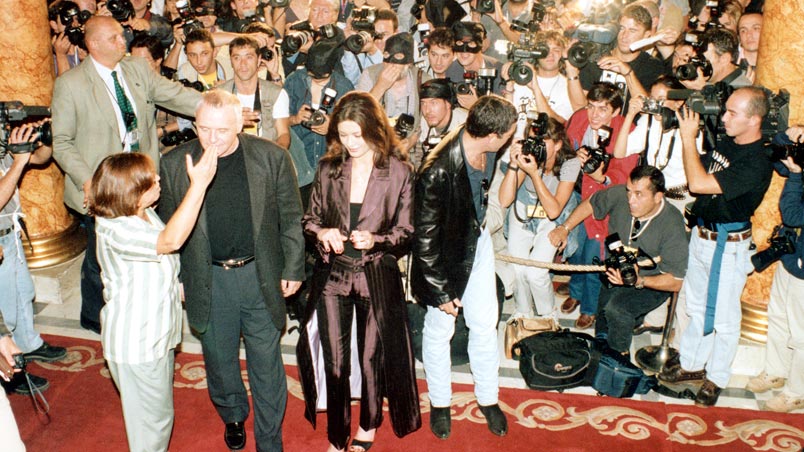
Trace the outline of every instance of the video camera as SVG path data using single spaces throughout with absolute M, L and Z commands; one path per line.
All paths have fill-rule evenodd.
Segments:
M 173 25 L 182 24 L 182 30 L 186 37 L 191 31 L 198 29 L 203 29 L 204 25 L 196 17 L 196 13 L 192 8 L 189 0 L 177 0 L 176 7 L 179 17 L 173 21 Z
M 286 57 L 296 53 L 309 42 L 322 38 L 332 38 L 337 36 L 337 26 L 334 24 L 325 24 L 315 31 L 309 21 L 302 21 L 291 26 L 289 31 L 282 41 L 281 46 L 281 50 Z
M 50 117 L 51 113 L 49 107 L 37 106 L 24 106 L 22 102 L 18 101 L 8 101 L 6 102 L 0 102 L 0 149 L 0 158 L 4 158 L 7 152 L 14 154 L 21 154 L 33 152 L 40 143 L 46 146 L 52 145 L 52 133 L 51 124 L 47 122 L 35 128 L 34 131 L 39 135 L 37 141 L 27 143 L 9 144 L 8 139 L 12 128 L 11 122 L 20 122 L 30 117 Z
M 334 104 L 338 92 L 331 88 L 326 88 L 323 94 L 323 98 L 319 107 L 314 110 L 309 120 L 300 122 L 303 127 L 310 129 L 313 127 L 319 126 L 325 123 L 327 119 L 327 115 Z
M 761 272 L 785 255 L 796 252 L 795 241 L 797 237 L 796 232 L 781 225 L 776 225 L 767 241 L 771 245 L 766 249 L 753 255 L 751 259 L 752 264 L 757 272 Z
M 522 145 L 521 153 L 525 156 L 532 156 L 536 162 L 539 168 L 544 168 L 547 157 L 546 145 L 544 141 L 548 123 L 548 116 L 545 112 L 540 113 L 533 110 L 528 111 L 529 128 L 525 139 L 519 141 Z
M 603 165 L 603 172 L 605 173 L 612 156 L 606 152 L 605 148 L 609 145 L 613 129 L 607 126 L 602 126 L 596 131 L 597 137 L 597 142 L 595 147 L 591 148 L 587 146 L 583 146 L 578 150 L 582 149 L 586 150 L 589 155 L 588 160 L 583 164 L 582 171 L 586 174 L 590 174 L 596 171 Z
M 510 43 L 507 56 L 509 61 L 513 63 L 508 68 L 508 77 L 516 83 L 520 85 L 526 85 L 533 79 L 533 70 L 525 64 L 528 63 L 535 65 L 538 60 L 548 56 L 550 49 L 546 43 L 537 41 L 536 33 L 522 33 L 519 42 L 515 44 Z

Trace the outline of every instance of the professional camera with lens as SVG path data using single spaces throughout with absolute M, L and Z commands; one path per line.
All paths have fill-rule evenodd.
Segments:
M 84 39 L 84 25 L 91 16 L 91 12 L 79 9 L 78 5 L 71 1 L 67 1 L 62 3 L 58 11 L 58 19 L 65 28 L 64 33 L 71 44 L 86 50 Z M 74 19 L 77 19 L 78 24 L 76 26 Z
M 351 24 L 353 29 L 357 31 L 365 31 L 374 33 L 374 27 L 376 20 L 377 12 L 376 8 L 368 6 L 364 6 L 352 10 L 351 16 L 352 22 Z
M 344 47 L 351 52 L 357 54 L 363 52 L 366 45 L 374 39 L 374 34 L 370 32 L 362 30 L 349 36 L 344 42 Z
M 397 118 L 394 126 L 394 130 L 397 135 L 400 139 L 406 139 L 413 130 L 415 121 L 413 116 L 405 113 L 401 113 Z
M 774 145 L 770 146 L 770 158 L 775 161 L 784 160 L 791 156 L 794 163 L 799 166 L 804 167 L 804 143 L 794 143 L 796 144 L 784 145 Z
M 134 15 L 134 9 L 130 0 L 108 0 L 106 4 L 107 9 L 114 19 L 121 23 L 126 22 Z
M 480 68 L 477 72 L 476 84 L 478 96 L 488 95 L 492 93 L 494 89 L 494 82 L 497 77 L 497 70 L 494 68 Z
M 612 129 L 606 126 L 602 126 L 597 131 L 597 143 L 595 147 L 591 148 L 584 146 L 580 149 L 584 149 L 588 152 L 589 157 L 582 167 L 582 171 L 587 174 L 593 173 L 599 169 L 602 164 L 605 172 L 611 159 L 611 155 L 607 153 L 605 149 L 608 145 L 611 139 Z
M 611 49 L 616 39 L 618 30 L 617 25 L 612 23 L 602 24 L 583 23 L 579 25 L 570 33 L 570 37 L 579 40 L 569 48 L 567 52 L 567 61 L 577 68 L 582 68 L 591 62 L 595 63 Z
M 35 128 L 33 132 L 38 134 L 36 141 L 28 143 L 10 144 L 8 142 L 9 135 L 12 129 L 12 122 L 19 123 L 30 117 L 50 117 L 50 107 L 30 106 L 24 106 L 22 102 L 18 101 L 8 101 L 6 102 L 0 102 L 0 158 L 3 158 L 7 152 L 14 154 L 21 154 L 33 152 L 40 144 L 48 146 L 52 145 L 52 137 L 51 124 L 47 122 Z
M 263 61 L 271 61 L 274 57 L 274 53 L 272 49 L 268 47 L 262 47 L 259 49 L 259 53 L 260 59 L 261 57 Z
M 651 98 L 645 98 L 643 101 L 643 105 L 641 111 L 643 113 L 654 115 L 660 114 L 663 106 L 663 101 L 659 99 Z
M 269 0 L 269 5 L 273 8 L 284 8 L 289 6 L 290 2 L 290 0 Z
M 455 84 L 455 92 L 458 94 L 470 94 L 473 86 L 476 86 L 477 82 L 477 72 L 473 71 L 466 71 L 463 75 L 463 81 Z
M 668 100 L 686 100 L 685 105 L 695 112 L 701 115 L 710 115 L 719 116 L 723 111 L 723 105 L 725 105 L 725 101 L 728 97 L 728 93 L 721 92 L 718 85 L 707 85 L 701 91 L 687 90 L 668 90 L 667 97 Z
M 195 132 L 192 128 L 187 128 L 187 129 L 170 132 L 163 136 L 160 141 L 163 145 L 167 147 L 171 146 L 175 146 L 189 141 L 198 137 Z
M 192 82 L 186 79 L 181 79 L 177 81 L 183 85 L 183 86 L 194 89 L 195 90 L 200 92 L 204 92 L 205 88 L 204 84 L 200 81 L 196 81 Z
M 609 252 L 603 263 L 607 270 L 612 269 L 619 270 L 623 285 L 626 286 L 634 286 L 638 278 L 636 270 L 637 260 L 637 253 L 626 251 L 617 233 L 613 233 L 606 238 L 605 243 Z
M 265 19 L 263 15 L 259 14 L 257 10 L 248 10 L 243 12 L 244 17 L 239 19 L 235 22 L 235 28 L 238 33 L 244 33 L 244 30 L 251 24 L 257 22 L 265 23 Z
M 705 25 L 706 30 L 707 29 L 724 27 L 719 21 L 719 19 L 723 13 L 718 0 L 707 0 L 704 7 L 708 7 L 710 12 L 709 21 Z M 698 28 L 699 24 L 699 20 L 697 16 L 692 16 L 688 21 L 688 29 L 694 30 Z
M 420 20 L 426 4 L 428 0 L 416 0 L 414 5 L 410 9 L 411 16 L 413 16 L 416 20 Z
M 752 264 L 757 272 L 762 272 L 772 264 L 780 259 L 785 255 L 795 253 L 796 251 L 795 241 L 797 237 L 795 231 L 785 228 L 781 225 L 775 226 L 771 235 L 768 240 L 770 246 L 763 251 L 758 252 L 751 257 Z
M 281 42 L 281 50 L 286 57 L 296 53 L 309 42 L 318 39 L 329 39 L 337 36 L 338 32 L 337 24 L 326 24 L 315 30 L 312 26 L 309 21 L 303 21 L 290 26 L 290 30 Z
M 660 116 L 661 118 L 662 130 L 666 131 L 678 128 L 678 119 L 676 116 L 674 111 L 667 107 L 663 106 L 663 102 L 664 101 L 652 98 L 646 98 L 643 103 L 643 106 L 641 112 L 646 114 Z
M 196 14 L 191 7 L 189 0 L 178 0 L 176 3 L 176 8 L 180 16 L 173 21 L 173 25 L 182 24 L 182 30 L 186 37 L 191 32 L 198 29 L 203 29 L 204 27 L 203 23 L 196 19 Z
M 707 43 L 702 37 L 702 33 L 689 32 L 685 34 L 684 41 L 692 47 L 694 54 L 687 63 L 677 67 L 674 72 L 674 76 L 680 80 L 684 81 L 689 80 L 695 80 L 698 76 L 698 69 L 700 68 L 703 75 L 706 79 L 710 78 L 713 72 L 713 68 L 710 62 L 703 55 L 706 49 Z
M 478 0 L 476 6 L 475 11 L 481 14 L 488 14 L 493 13 L 495 9 L 494 0 Z
M 525 64 L 528 63 L 535 65 L 538 60 L 547 56 L 550 50 L 546 43 L 536 41 L 535 35 L 529 33 L 521 35 L 520 40 L 517 44 L 509 44 L 508 60 L 513 63 L 509 66 L 508 73 L 508 77 L 516 83 L 522 85 L 526 85 L 533 79 L 533 70 Z
M 300 122 L 302 126 L 308 129 L 314 127 L 319 126 L 325 123 L 327 119 L 327 115 L 334 104 L 337 93 L 333 88 L 326 88 L 323 94 L 323 98 L 319 107 L 313 111 L 309 120 Z

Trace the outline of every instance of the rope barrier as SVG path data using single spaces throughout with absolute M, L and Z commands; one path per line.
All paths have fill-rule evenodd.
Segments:
M 519 265 L 548 269 L 553 271 L 576 272 L 601 272 L 605 271 L 605 265 L 584 265 L 562 264 L 550 262 L 545 262 L 515 257 L 505 254 L 496 254 L 495 256 L 498 260 Z M 637 262 L 640 267 L 652 265 L 652 262 L 648 259 L 643 259 Z M 661 257 L 654 257 L 653 262 L 657 263 L 661 262 Z

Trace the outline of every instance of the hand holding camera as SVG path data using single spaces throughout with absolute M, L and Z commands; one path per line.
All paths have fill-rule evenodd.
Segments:
M 10 381 L 14 373 L 19 372 L 25 367 L 25 362 L 21 351 L 14 342 L 11 336 L 3 336 L 0 340 L 0 376 L 6 381 Z
M 688 105 L 684 105 L 675 113 L 678 120 L 679 128 L 679 132 L 683 140 L 695 140 L 698 134 L 700 119 L 700 115 L 695 111 L 691 109 Z

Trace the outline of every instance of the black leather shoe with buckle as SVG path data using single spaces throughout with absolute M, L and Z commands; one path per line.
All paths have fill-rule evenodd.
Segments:
M 430 427 L 435 436 L 440 439 L 446 439 L 450 436 L 451 430 L 451 418 L 450 407 L 431 407 L 430 418 Z
M 497 403 L 493 405 L 487 406 L 478 405 L 482 414 L 486 418 L 489 430 L 496 435 L 501 436 L 506 436 L 508 428 L 507 419 Z
M 722 389 L 710 380 L 706 379 L 695 397 L 695 405 L 701 407 L 710 407 L 715 405 L 718 399 Z
M 244 448 L 246 443 L 246 435 L 244 426 L 244 422 L 235 422 L 231 423 L 227 423 L 226 426 L 224 438 L 227 446 L 230 450 L 240 450 Z

